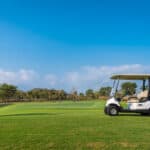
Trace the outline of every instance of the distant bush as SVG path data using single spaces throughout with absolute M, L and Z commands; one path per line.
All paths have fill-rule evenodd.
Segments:
M 23 91 L 19 90 L 16 86 L 7 84 L 3 84 L 1 85 L 0 86 L 0 103 L 15 102 L 23 102 L 40 101 L 38 102 L 47 101 L 63 101 L 67 100 L 80 101 L 88 100 L 101 99 L 105 100 L 108 99 L 109 91 L 110 93 L 110 88 L 108 87 L 103 87 L 98 91 L 94 91 L 93 89 L 89 89 L 84 93 L 78 93 L 77 91 L 73 90 L 73 91 L 69 93 L 63 90 L 50 89 L 38 88 L 33 89 L 28 91 Z

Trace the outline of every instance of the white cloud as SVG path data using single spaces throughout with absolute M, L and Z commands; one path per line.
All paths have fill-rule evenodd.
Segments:
M 50 74 L 49 74 L 45 76 L 45 79 L 48 84 L 48 85 L 53 86 L 55 86 L 56 85 L 58 80 L 56 75 Z
M 20 75 L 20 81 L 31 81 L 36 78 L 37 78 L 38 75 L 36 75 L 38 74 L 31 70 L 23 70 L 23 69 L 19 71 L 18 76 L 19 77 Z
M 69 71 L 63 74 L 59 75 L 50 73 L 43 75 L 41 75 L 33 70 L 29 70 L 21 69 L 18 71 L 12 71 L 0 70 L 0 83 L 7 83 L 16 85 L 19 87 L 27 89 L 38 87 L 45 88 L 59 88 L 67 90 L 72 90 L 70 89 L 75 88 L 78 90 L 84 90 L 88 88 L 91 88 L 96 89 L 103 85 L 109 85 L 110 83 L 109 77 L 113 74 L 126 73 L 124 74 L 133 73 L 150 73 L 150 66 L 145 66 L 138 64 L 134 64 L 130 65 L 110 66 L 98 66 L 100 67 L 92 66 L 85 66 L 80 68 L 80 69 L 70 72 Z
M 0 72 L 0 83 L 4 83 L 15 84 L 23 84 L 30 83 L 33 79 L 34 81 L 36 77 L 37 79 L 37 73 L 36 73 L 32 70 L 28 70 L 22 69 L 18 71 L 14 72 L 16 71 L 6 71 L 1 69 Z
M 122 73 L 126 74 L 135 73 L 148 73 L 150 69 L 150 66 L 145 66 L 138 64 L 134 64 L 132 65 L 111 66 L 102 66 L 98 67 L 92 66 L 86 66 L 81 68 L 77 71 L 66 73 L 65 79 L 64 80 L 69 87 L 75 87 L 78 89 L 94 88 L 98 88 L 103 84 L 110 83 L 109 77 L 113 74 L 117 74 Z

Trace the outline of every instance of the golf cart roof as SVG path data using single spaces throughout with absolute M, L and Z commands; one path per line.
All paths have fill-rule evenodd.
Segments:
M 150 79 L 150 74 L 122 74 L 118 75 L 114 75 L 110 78 L 112 79 L 117 80 L 145 80 Z

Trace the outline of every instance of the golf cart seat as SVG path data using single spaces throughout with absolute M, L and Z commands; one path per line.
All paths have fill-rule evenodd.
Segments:
M 144 90 L 146 91 L 143 91 L 137 95 L 138 99 L 141 99 L 149 97 L 148 96 L 148 90 Z
M 139 101 L 139 99 L 135 96 L 130 96 L 128 99 L 128 103 L 138 103 Z
M 147 100 L 148 94 L 148 90 L 144 90 L 146 91 L 143 91 L 136 96 L 130 96 L 128 99 L 129 104 L 130 103 L 134 103 L 145 102 Z
M 143 102 L 147 101 L 149 91 L 148 93 L 148 90 L 146 90 L 142 92 L 137 95 L 137 96 L 139 100 L 139 102 Z

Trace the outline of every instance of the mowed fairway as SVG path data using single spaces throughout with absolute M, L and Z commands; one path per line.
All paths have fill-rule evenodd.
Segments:
M 72 102 L 42 103 L 18 103 L 3 107 L 0 107 L 0 149 L 5 150 L 5 149 L 12 150 L 21 150 L 25 149 L 30 150 L 47 150 L 51 149 L 66 150 L 87 150 L 101 150 L 99 149 L 106 150 L 124 150 L 122 149 L 131 150 L 135 150 L 133 149 L 142 150 L 142 149 L 149 150 L 150 148 L 150 117 L 144 117 L 137 115 L 121 115 L 117 117 L 111 117 L 104 115 L 103 110 L 104 106 L 104 102 L 98 101 L 90 101 L 86 102 Z

